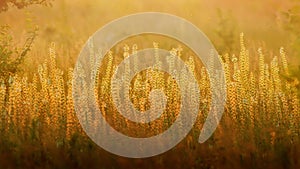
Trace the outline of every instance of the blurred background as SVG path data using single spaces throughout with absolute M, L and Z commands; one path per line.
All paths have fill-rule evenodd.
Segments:
M 194 24 L 206 34 L 220 53 L 230 52 L 232 53 L 236 52 L 239 44 L 239 34 L 243 32 L 248 42 L 249 47 L 258 46 L 263 46 L 273 52 L 278 51 L 280 47 L 285 47 L 293 60 L 292 64 L 297 64 L 299 60 L 299 46 L 299 33 L 298 29 L 299 23 L 299 1 L 293 0 L 264 0 L 266 1 L 254 0 L 250 1 L 244 0 L 229 0 L 223 1 L 213 0 L 209 1 L 199 0 L 171 0 L 161 1 L 117 0 L 107 1 L 99 0 L 95 1 L 89 0 L 57 0 L 51 1 L 51 5 L 32 5 L 20 10 L 15 7 L 11 7 L 5 12 L 0 13 L 0 25 L 10 25 L 10 32 L 12 33 L 15 43 L 21 43 L 24 38 L 24 33 L 29 20 L 35 25 L 39 27 L 38 35 L 32 51 L 40 58 L 28 58 L 33 62 L 37 62 L 43 60 L 43 52 L 47 51 L 50 42 L 56 42 L 59 47 L 65 49 L 63 54 L 68 64 L 72 65 L 78 54 L 78 51 L 82 45 L 93 33 L 104 25 L 113 20 L 123 16 L 139 12 L 148 12 L 150 11 L 170 13 L 186 19 Z

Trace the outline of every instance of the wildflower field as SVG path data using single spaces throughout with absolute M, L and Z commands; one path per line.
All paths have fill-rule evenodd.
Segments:
M 59 168 L 95 168 L 99 169 L 128 168 L 209 168 L 300 168 L 300 162 L 300 78 L 299 62 L 300 46 L 299 41 L 300 11 L 299 1 L 281 2 L 269 0 L 265 2 L 255 1 L 251 2 L 243 1 L 238 3 L 232 0 L 227 3 L 193 1 L 187 2 L 183 1 L 153 2 L 125 1 L 105 2 L 57 0 L 51 1 L 36 1 L 32 5 L 25 0 L 20 6 L 11 4 L 6 8 L 0 3 L 3 10 L 0 15 L 0 168 Z M 147 69 L 137 74 L 130 83 L 129 98 L 136 109 L 143 112 L 150 108 L 149 93 L 155 89 L 162 89 L 167 99 L 166 106 L 161 117 L 150 123 L 136 123 L 125 118 L 119 114 L 112 100 L 112 92 L 123 92 L 118 88 L 111 85 L 111 79 L 119 64 L 130 55 L 137 54 L 138 50 L 152 48 L 156 51 L 161 48 L 170 51 L 168 67 L 172 68 L 176 67 L 172 58 L 179 56 L 188 67 L 197 80 L 200 92 L 200 105 L 196 122 L 192 130 L 177 146 L 160 155 L 143 159 L 126 158 L 109 153 L 97 145 L 88 137 L 80 124 L 75 112 L 73 89 L 74 66 L 82 47 L 89 36 L 106 23 L 123 15 L 148 10 L 166 12 L 186 18 L 203 30 L 215 46 L 224 70 L 226 85 L 226 102 L 222 119 L 213 135 L 203 144 L 198 143 L 198 137 L 208 114 L 211 103 L 211 93 L 210 78 L 205 67 L 192 50 L 179 41 L 165 37 L 151 34 L 132 37 L 117 44 L 104 56 L 103 61 L 96 69 L 95 90 L 83 85 L 82 96 L 89 90 L 93 90 L 96 96 L 98 105 L 107 122 L 120 132 L 133 137 L 150 137 L 165 131 L 174 123 L 180 110 L 181 94 L 176 80 L 165 72 L 154 69 Z M 93 123 L 93 118 L 88 113 L 84 119 L 89 123 Z M 80 108 L 85 109 L 88 103 L 82 99 Z M 211 10 L 197 12 L 197 6 L 201 9 L 207 8 Z M 185 70 L 177 70 L 178 75 L 186 74 Z M 93 66 L 96 55 L 92 55 L 90 61 Z M 185 84 L 187 80 L 182 77 L 181 81 Z M 152 57 L 158 57 L 155 51 Z M 126 111 L 130 105 L 124 105 Z M 259 7 L 264 6 L 267 8 L 263 10 Z M 243 23 L 243 18 L 248 21 Z

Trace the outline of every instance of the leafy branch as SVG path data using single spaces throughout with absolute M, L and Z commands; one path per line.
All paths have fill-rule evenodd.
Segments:
M 27 31 L 27 36 L 25 41 L 23 45 L 23 47 L 19 48 L 15 47 L 12 36 L 11 35 L 9 31 L 10 30 L 9 26 L 0 26 L 0 78 L 5 79 L 9 76 L 16 73 L 19 69 L 21 64 L 24 62 L 25 58 L 28 54 L 32 47 L 38 31 L 38 27 L 37 26 L 33 26 L 28 30 Z
M 7 11 L 11 6 L 18 7 L 16 8 L 20 9 L 30 6 L 28 5 L 39 4 L 48 6 L 51 5 L 51 1 L 53 0 L 1 0 L 0 3 L 0 13 L 3 12 Z

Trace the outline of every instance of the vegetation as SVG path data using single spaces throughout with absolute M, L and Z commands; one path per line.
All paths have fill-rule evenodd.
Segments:
M 205 167 L 223 167 L 223 163 L 230 167 L 257 168 L 261 166 L 283 168 L 296 168 L 300 166 L 296 159 L 300 152 L 292 148 L 299 144 L 300 125 L 299 100 L 295 86 L 299 82 L 296 80 L 288 81 L 281 75 L 289 75 L 289 70 L 285 51 L 282 47 L 278 52 L 279 56 L 275 56 L 270 63 L 266 63 L 263 50 L 259 47 L 257 65 L 251 65 L 249 61 L 250 54 L 245 45 L 243 34 L 241 34 L 240 56 L 232 56 L 226 55 L 222 56 L 223 64 L 226 72 L 227 98 L 226 111 L 221 124 L 211 140 L 203 145 L 198 145 L 197 138 L 207 113 L 210 101 L 208 76 L 204 67 L 199 67 L 199 61 L 178 48 L 172 48 L 189 66 L 190 70 L 197 76 L 201 92 L 201 105 L 197 122 L 194 129 L 184 141 L 171 151 L 180 156 L 185 155 L 184 165 L 178 168 Z M 31 81 L 25 76 L 14 75 L 10 77 L 9 94 L 8 101 L 4 100 L 6 90 L 5 85 L 1 84 L 1 115 L 1 159 L 5 155 L 18 159 L 17 163 L 0 163 L 2 168 L 16 168 L 20 167 L 31 168 L 35 165 L 51 168 L 63 168 L 72 166 L 72 168 L 85 168 L 84 165 L 107 166 L 111 165 L 120 168 L 126 168 L 132 161 L 135 166 L 137 161 L 109 155 L 91 142 L 81 129 L 74 112 L 72 92 L 72 67 L 68 71 L 66 77 L 56 64 L 56 53 L 55 45 L 53 42 L 49 49 L 49 57 L 38 69 Z M 98 102 L 103 114 L 107 114 L 106 119 L 116 128 L 129 135 L 140 137 L 150 136 L 163 131 L 171 125 L 178 112 L 180 103 L 178 98 L 180 94 L 176 86 L 176 81 L 161 72 L 148 69 L 148 70 L 137 75 L 131 83 L 133 87 L 130 93 L 131 98 L 135 106 L 142 111 L 149 108 L 148 94 L 152 88 L 163 88 L 169 98 L 166 110 L 158 122 L 145 125 L 138 125 L 120 118 L 112 102 L 107 102 L 111 96 L 110 90 L 108 90 L 112 73 L 122 58 L 128 56 L 128 52 L 133 52 L 137 49 L 137 45 L 133 45 L 133 51 L 129 51 L 129 47 L 127 44 L 124 48 L 124 53 L 110 52 L 106 57 L 108 62 L 99 68 L 99 87 L 96 91 L 100 95 Z M 159 160 L 166 160 L 167 154 L 152 158 L 155 166 L 164 165 L 169 168 L 173 163 L 160 164 Z M 110 160 L 98 162 L 97 157 L 103 153 L 112 158 L 120 162 L 114 165 Z M 83 156 L 90 156 L 94 158 L 88 160 L 90 164 L 83 160 Z M 210 162 L 211 155 L 204 155 L 205 152 L 214 156 L 215 160 Z M 236 162 L 232 162 L 232 157 L 238 158 Z M 119 167 L 121 161 L 128 163 Z M 158 48 L 158 43 L 154 43 L 154 47 Z M 275 164 L 266 164 L 268 160 Z M 59 162 L 61 157 L 66 162 Z M 204 148 L 206 145 L 209 149 Z
M 50 5 L 50 1 L 48 0 L 3 0 L 1 1 L 0 2 L 0 12 L 7 11 L 10 6 L 14 6 L 18 8 L 19 9 L 24 8 L 30 5 L 37 4 L 39 4 Z
M 9 26 L 1 26 L 0 31 L 0 168 L 44 168 L 48 169 L 81 168 L 179 168 L 203 168 L 207 169 L 220 168 L 262 168 L 300 168 L 299 158 L 300 154 L 300 101 L 299 74 L 297 70 L 299 46 L 299 18 L 297 5 L 281 10 L 279 21 L 281 28 L 276 27 L 274 20 L 269 21 L 267 17 L 273 6 L 283 4 L 269 0 L 260 3 L 274 3 L 274 5 L 262 5 L 257 2 L 244 1 L 245 6 L 229 1 L 219 3 L 194 1 L 187 2 L 183 0 L 172 1 L 144 1 L 145 5 L 133 0 L 128 6 L 129 1 L 104 2 L 72 0 L 53 1 L 43 0 L 5 0 L 0 2 L 0 24 Z M 198 144 L 198 138 L 209 109 L 211 102 L 209 77 L 204 66 L 191 50 L 176 40 L 163 37 L 146 35 L 129 38 L 114 46 L 104 57 L 103 62 L 98 68 L 95 92 L 98 105 L 108 123 L 118 131 L 133 137 L 149 137 L 164 131 L 174 123 L 179 112 L 181 94 L 176 81 L 167 73 L 153 69 L 147 69 L 136 75 L 130 83 L 129 97 L 136 109 L 143 111 L 150 109 L 149 92 L 154 89 L 162 89 L 168 98 L 166 108 L 159 119 L 147 124 L 134 123 L 120 115 L 112 101 L 110 88 L 112 75 L 122 60 L 141 49 L 152 47 L 170 50 L 170 55 L 177 54 L 187 65 L 198 81 L 201 97 L 197 121 L 187 137 L 171 150 L 158 156 L 144 159 L 131 159 L 117 156 L 110 153 L 93 143 L 82 129 L 74 110 L 72 90 L 73 67 L 84 41 L 102 25 L 111 20 L 130 13 L 153 10 L 164 11 L 184 17 L 199 26 L 210 38 L 220 53 L 220 59 L 225 69 L 227 97 L 224 115 L 217 129 L 209 140 L 202 144 Z M 37 36 L 37 27 L 30 22 L 24 32 L 25 20 L 21 10 L 7 9 L 14 6 L 34 11 L 39 25 L 39 36 Z M 50 9 L 40 5 L 36 8 L 32 8 L 32 4 L 43 4 L 48 5 L 51 1 L 54 7 Z M 216 8 L 210 6 L 219 6 L 217 22 L 211 12 Z M 234 10 L 227 12 L 228 4 L 232 5 Z M 82 100 L 81 108 L 86 108 L 86 100 Z M 94 119 L 87 114 L 86 119 L 92 123 Z M 237 33 L 245 28 L 246 36 Z M 83 86 L 83 91 L 90 90 L 87 86 Z M 91 55 L 91 65 L 96 56 Z M 266 29 L 261 25 L 266 25 L 273 29 Z M 121 92 L 117 87 L 113 92 Z M 259 13 L 260 5 L 264 11 Z M 253 15 L 255 21 L 249 19 Z M 260 27 L 258 31 L 253 28 Z M 186 72 L 178 70 L 181 74 Z
M 7 80 L 7 78 L 11 75 L 15 74 L 20 68 L 21 64 L 24 62 L 25 58 L 28 54 L 31 49 L 32 46 L 35 38 L 37 36 L 37 32 L 38 28 L 36 27 L 31 27 L 27 32 L 27 36 L 24 44 L 22 48 L 18 49 L 20 48 L 15 47 L 12 36 L 11 35 L 9 31 L 11 29 L 7 26 L 1 26 L 0 29 L 0 77 Z

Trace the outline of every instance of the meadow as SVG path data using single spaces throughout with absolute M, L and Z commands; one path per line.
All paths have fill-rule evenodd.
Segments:
M 0 168 L 106 168 L 208 168 L 300 168 L 300 123 L 299 58 L 299 33 L 297 29 L 299 13 L 296 2 L 258 1 L 238 3 L 232 0 L 227 3 L 196 1 L 153 2 L 125 1 L 108 2 L 100 1 L 54 1 L 51 6 L 36 5 L 20 10 L 12 8 L 0 14 L 1 33 L 0 40 L 1 67 L 0 76 Z M 163 48 L 178 56 L 186 63 L 198 82 L 201 93 L 200 106 L 196 123 L 186 138 L 171 150 L 160 155 L 144 159 L 132 159 L 111 154 L 93 143 L 83 130 L 76 116 L 72 92 L 74 65 L 81 49 L 88 36 L 109 21 L 124 15 L 149 10 L 166 12 L 186 18 L 202 29 L 206 33 L 218 51 L 225 71 L 227 96 L 224 115 L 217 129 L 211 138 L 202 144 L 198 143 L 199 134 L 208 112 L 211 101 L 209 75 L 201 62 L 189 48 L 180 42 L 166 37 L 150 35 L 132 37 L 117 44 L 105 56 L 97 71 L 95 94 L 101 111 L 110 125 L 119 131 L 133 137 L 149 137 L 165 131 L 176 120 L 180 107 L 180 91 L 174 78 L 164 72 L 152 69 L 148 69 L 137 74 L 130 83 L 129 97 L 136 109 L 142 112 L 150 108 L 149 94 L 152 89 L 162 89 L 168 98 L 166 108 L 160 118 L 147 124 L 140 124 L 128 120 L 119 114 L 111 99 L 112 95 L 110 82 L 117 65 L 128 56 L 148 47 L 156 49 Z M 92 118 L 87 115 L 86 120 L 92 123 Z M 86 101 L 82 101 L 82 108 L 86 108 Z M 285 19 L 287 13 L 290 20 Z M 215 9 L 211 11 L 204 8 Z M 200 8 L 204 11 L 197 12 Z M 166 7 L 166 3 L 172 4 Z

